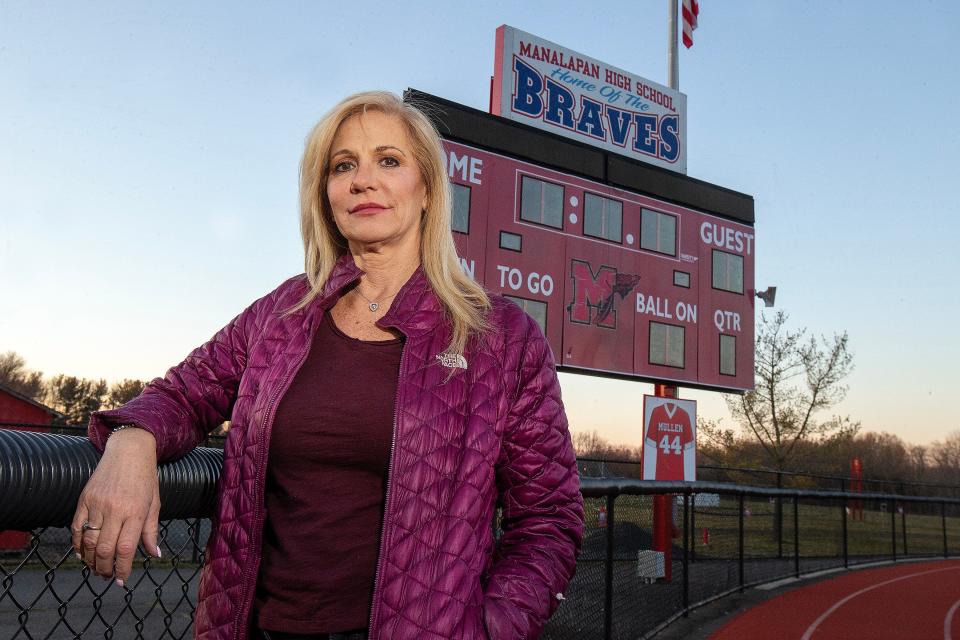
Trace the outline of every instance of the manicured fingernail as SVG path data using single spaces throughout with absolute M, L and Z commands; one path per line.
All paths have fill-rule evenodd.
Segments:
M 78 561 L 82 561 L 82 557 L 80 553 L 75 553 L 75 556 Z
M 116 581 L 115 582 L 118 587 L 123 588 L 124 586 L 124 581 L 121 579 L 116 579 Z
M 161 558 L 162 556 L 161 550 L 159 546 L 157 546 L 156 549 L 156 556 L 157 558 Z

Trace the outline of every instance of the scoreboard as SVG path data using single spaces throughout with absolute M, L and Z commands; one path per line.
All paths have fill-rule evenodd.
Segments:
M 453 191 L 453 228 L 463 270 L 490 290 L 510 297 L 540 324 L 554 352 L 559 370 L 597 374 L 737 392 L 753 388 L 755 243 L 752 198 L 672 172 L 644 164 L 418 92 L 408 91 L 406 96 L 431 114 L 444 139 L 447 168 Z

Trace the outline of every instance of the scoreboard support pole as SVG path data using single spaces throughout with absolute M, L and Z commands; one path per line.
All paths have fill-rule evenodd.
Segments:
M 663 552 L 664 562 L 664 581 L 668 582 L 672 581 L 672 545 L 674 521 L 673 516 L 673 510 L 674 494 L 659 494 L 653 496 L 653 520 L 652 524 L 653 536 L 652 546 L 654 551 Z M 676 385 L 660 384 L 654 384 L 654 395 L 660 397 L 677 398 L 677 392 Z

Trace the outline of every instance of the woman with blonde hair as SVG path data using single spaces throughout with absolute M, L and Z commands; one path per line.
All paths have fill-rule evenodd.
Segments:
M 534 638 L 539 634 L 572 577 L 582 537 L 583 513 L 576 468 L 551 350 L 535 322 L 502 296 L 490 295 L 461 271 L 452 237 L 449 187 L 439 135 L 421 111 L 386 92 L 369 92 L 348 97 L 323 118 L 308 138 L 301 168 L 301 220 L 306 270 L 257 301 L 129 404 L 92 416 L 89 437 L 105 454 L 81 496 L 73 522 L 74 546 L 81 558 L 100 575 L 127 581 L 138 541 L 159 556 L 156 462 L 182 456 L 223 420 L 230 420 L 217 510 L 207 547 L 195 621 L 196 638 L 227 639 L 388 638 L 393 639 Z M 491 524 L 497 503 L 503 506 L 502 537 L 495 541 Z

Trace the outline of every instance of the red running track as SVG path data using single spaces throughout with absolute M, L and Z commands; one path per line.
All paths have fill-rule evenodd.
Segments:
M 711 636 L 709 640 L 741 640 L 759 638 L 814 640 L 960 639 L 960 561 L 938 561 L 909 563 L 881 568 L 858 570 L 793 590 L 747 610 Z

